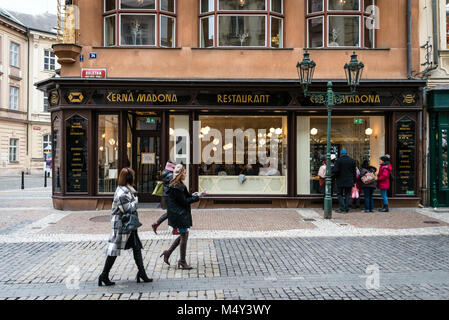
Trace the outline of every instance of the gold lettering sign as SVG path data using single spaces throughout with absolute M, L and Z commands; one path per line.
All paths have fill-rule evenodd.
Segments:
M 128 93 L 121 93 L 109 92 L 106 97 L 107 101 L 112 103 L 123 102 L 129 102 L 152 103 L 173 103 L 178 102 L 177 95 L 172 93 L 163 93 L 159 94 L 149 93 L 143 93 L 133 94 L 132 92 Z
M 380 104 L 381 102 L 380 97 L 377 93 L 376 95 L 347 95 L 335 96 L 334 101 L 337 104 L 361 104 L 359 103 L 365 104 L 369 103 L 370 104 Z M 320 104 L 325 103 L 324 96 L 322 95 L 312 95 L 310 98 L 310 102 L 316 104 Z
M 267 104 L 269 103 L 270 95 L 264 94 L 217 94 L 217 103 L 226 104 L 246 103 L 261 104 Z

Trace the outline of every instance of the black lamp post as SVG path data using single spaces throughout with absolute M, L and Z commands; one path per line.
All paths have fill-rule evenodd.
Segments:
M 345 99 L 335 99 L 341 96 L 350 96 L 355 95 L 357 86 L 359 85 L 363 72 L 364 64 L 358 61 L 356 53 L 354 52 L 349 63 L 345 64 L 344 68 L 348 85 L 351 89 L 351 91 L 346 93 L 342 92 L 334 92 L 332 88 L 334 86 L 330 80 L 328 83 L 326 92 L 313 92 L 308 90 L 308 86 L 312 83 L 314 72 L 316 66 L 315 62 L 311 60 L 308 51 L 306 50 L 302 61 L 297 63 L 297 67 L 298 75 L 304 94 L 306 97 L 314 95 L 322 97 L 326 105 L 328 114 L 327 121 L 327 140 L 326 163 L 325 197 L 324 202 L 324 219 L 332 219 L 332 206 L 331 183 L 331 161 L 330 157 L 331 141 L 331 116 L 332 108 L 335 104 L 336 100 L 341 101 Z

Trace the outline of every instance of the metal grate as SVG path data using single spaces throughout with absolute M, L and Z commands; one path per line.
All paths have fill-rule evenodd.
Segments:
M 100 215 L 102 216 L 97 216 L 89 219 L 90 221 L 95 222 L 109 222 L 110 220 L 110 215 Z

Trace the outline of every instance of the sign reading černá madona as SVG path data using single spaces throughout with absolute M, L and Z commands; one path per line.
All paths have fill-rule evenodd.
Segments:
M 168 91 L 124 90 L 97 90 L 92 97 L 95 103 L 100 104 L 125 105 L 184 105 L 188 104 L 191 99 L 191 95 L 185 92 L 175 91 Z

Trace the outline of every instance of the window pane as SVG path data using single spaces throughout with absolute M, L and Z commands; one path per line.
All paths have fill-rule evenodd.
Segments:
M 66 121 L 66 157 L 67 161 L 66 180 L 66 192 L 88 192 L 88 168 L 87 163 L 88 157 L 87 120 L 77 115 L 75 115 Z
M 271 5 L 271 11 L 279 13 L 282 13 L 282 0 L 272 0 Z
M 61 152 L 61 148 L 60 144 L 61 142 L 60 138 L 61 130 L 60 122 L 59 118 L 55 118 L 53 122 L 52 131 L 52 156 L 54 169 L 53 178 L 53 184 L 55 192 L 61 192 L 61 173 L 60 166 Z
M 121 15 L 121 45 L 155 45 L 155 15 Z
M 116 6 L 116 0 L 105 0 L 105 11 L 113 10 L 117 9 L 115 8 Z
M 265 3 L 266 0 L 219 0 L 219 10 L 266 10 Z
M 265 29 L 266 31 L 265 22 L 265 17 L 255 16 L 219 16 L 219 46 L 265 46 L 266 38 Z
M 287 117 L 283 116 L 200 116 L 201 126 L 201 160 L 199 178 L 199 191 L 207 190 L 210 194 L 287 194 Z M 239 174 L 245 175 L 245 182 L 239 181 Z
M 161 10 L 171 12 L 175 12 L 175 0 L 161 0 Z
M 189 185 L 188 177 L 189 177 L 190 150 L 189 135 L 189 115 L 170 115 L 169 126 L 169 160 L 175 163 L 181 163 L 185 165 L 186 171 L 186 178 L 185 185 Z
M 312 48 L 323 47 L 323 19 L 324 18 L 320 17 L 318 18 L 308 19 L 308 47 Z
M 365 18 L 365 29 L 364 38 L 365 44 L 363 45 L 367 48 L 374 48 L 374 28 L 370 28 L 369 26 L 373 26 L 373 23 L 366 21 L 371 19 L 369 18 Z
M 119 152 L 118 125 L 118 115 L 99 115 L 98 118 L 98 187 L 98 193 L 113 193 L 115 190 L 117 185 L 118 171 L 118 156 Z
M 121 0 L 121 8 L 124 9 L 147 9 L 145 10 L 151 9 L 155 9 L 155 0 Z
M 174 47 L 175 41 L 174 42 L 175 30 L 175 19 L 170 17 L 165 16 L 161 16 L 161 40 L 160 38 L 161 43 L 160 45 L 164 47 Z
M 345 1 L 339 0 L 328 0 L 329 10 L 356 10 L 356 11 L 360 10 L 359 4 L 359 0 L 343 0 Z
M 282 48 L 283 46 L 283 38 L 282 19 L 272 18 L 271 21 L 271 47 L 276 48 Z
M 359 17 L 332 16 L 329 16 L 329 33 L 328 38 L 329 46 L 352 46 L 357 47 L 360 45 L 359 40 Z
M 115 37 L 116 23 L 116 18 L 115 16 L 112 16 L 105 18 L 105 24 L 104 29 L 105 27 L 105 46 L 113 46 L 117 43 L 115 43 L 116 35 Z
M 201 8 L 201 13 L 209 12 L 214 11 L 214 0 L 201 0 L 200 4 Z
M 212 17 L 209 17 L 201 19 L 200 29 L 201 41 L 201 47 L 204 48 L 209 47 L 213 47 L 214 43 L 214 18 Z
M 319 12 L 323 11 L 323 0 L 308 0 L 308 13 L 312 13 Z

